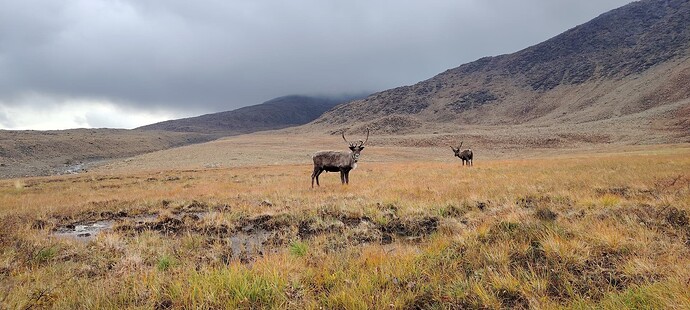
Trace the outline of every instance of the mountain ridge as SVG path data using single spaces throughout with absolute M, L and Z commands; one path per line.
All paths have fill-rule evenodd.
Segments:
M 234 110 L 208 114 L 192 117 L 165 121 L 138 127 L 137 130 L 160 130 L 180 132 L 192 132 L 212 134 L 222 136 L 249 133 L 259 131 L 279 129 L 305 124 L 315 119 L 325 112 L 339 104 L 362 96 L 321 97 L 300 95 L 289 95 L 275 98 L 260 104 L 239 108 Z
M 388 130 L 390 134 L 440 130 L 455 131 L 465 125 L 576 126 L 619 117 L 649 111 L 657 107 L 684 101 L 690 96 L 690 72 L 690 2 L 682 0 L 645 0 L 632 3 L 605 13 L 584 24 L 572 28 L 546 41 L 510 54 L 482 58 L 445 71 L 431 78 L 412 85 L 399 87 L 373 94 L 366 98 L 338 106 L 308 125 L 309 130 L 336 132 L 340 129 L 353 128 L 361 132 L 363 127 L 380 127 L 390 118 L 400 130 Z M 644 130 L 654 135 L 659 126 L 674 132 L 673 126 L 664 126 L 668 120 L 670 124 L 687 122 L 682 103 L 670 120 L 665 119 L 665 115 L 640 115 L 639 123 L 650 123 Z M 411 125 L 398 126 L 400 118 Z M 629 130 L 629 124 L 625 124 L 619 131 Z M 671 138 L 667 142 L 679 142 Z

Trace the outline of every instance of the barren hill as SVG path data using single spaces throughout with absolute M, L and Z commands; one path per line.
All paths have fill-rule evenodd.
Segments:
M 69 130 L 42 131 L 26 130 L 20 131 L 0 130 L 0 179 L 5 178 L 66 173 L 87 169 L 93 163 L 103 160 L 127 157 L 190 144 L 204 142 L 212 140 L 212 136 L 203 134 L 115 129 L 73 129 Z
M 542 132 L 587 135 L 604 135 L 603 141 L 626 139 L 631 143 L 690 142 L 690 24 L 690 0 L 642 0 L 611 11 L 544 42 L 512 54 L 484 58 L 454 68 L 414 85 L 395 88 L 335 108 L 310 124 L 310 128 L 323 132 L 337 132 L 339 128 L 356 127 L 361 133 L 362 127 L 369 127 L 383 134 L 446 132 L 459 132 L 490 126 L 511 126 L 524 129 L 525 135 L 533 134 L 531 128 L 540 127 Z M 513 129 L 515 136 L 523 131 Z
M 230 111 L 177 120 L 172 120 L 145 126 L 132 130 L 108 129 L 82 129 L 47 131 L 16 131 L 0 130 L 0 179 L 5 178 L 66 173 L 80 171 L 102 161 L 133 156 L 180 146 L 210 141 L 220 137 L 273 129 L 283 128 L 307 123 L 339 103 L 347 101 L 357 97 L 323 98 L 300 96 L 286 96 L 274 99 L 261 104 Z
M 203 115 L 195 117 L 166 121 L 136 128 L 143 130 L 161 130 L 181 132 L 195 132 L 222 135 L 234 135 L 266 130 L 278 129 L 305 124 L 315 119 L 338 104 L 358 98 L 352 97 L 333 98 L 301 96 L 293 95 L 276 98 L 260 104 L 241 108 L 235 110 Z

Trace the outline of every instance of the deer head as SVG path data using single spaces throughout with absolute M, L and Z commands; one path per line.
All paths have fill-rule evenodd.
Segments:
M 463 141 L 461 141 L 460 145 L 456 148 L 455 148 L 452 146 L 450 146 L 453 151 L 454 151 L 455 155 L 455 156 L 460 157 L 460 152 L 461 152 L 460 148 L 461 148 L 463 143 L 465 142 Z
M 342 132 L 342 137 L 345 142 L 349 144 L 349 148 L 352 152 L 352 155 L 356 163 L 357 159 L 358 160 L 361 150 L 363 150 L 364 146 L 368 140 L 369 134 L 369 128 L 367 128 L 367 135 L 364 141 L 360 140 L 356 142 L 351 142 L 346 139 L 344 133 L 345 131 Z

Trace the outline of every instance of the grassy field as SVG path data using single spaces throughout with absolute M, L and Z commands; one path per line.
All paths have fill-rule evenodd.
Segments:
M 311 165 L 301 162 L 236 167 L 165 169 L 147 171 L 103 170 L 80 175 L 0 180 L 0 307 L 15 309 L 44 308 L 158 308 L 295 308 L 355 309 L 462 308 L 690 308 L 690 146 L 686 145 L 641 147 L 628 151 L 549 155 L 541 158 L 477 160 L 472 168 L 461 167 L 459 161 L 385 161 L 385 150 L 365 149 L 360 167 L 350 174 L 351 185 L 341 187 L 337 173 L 322 174 L 320 188 L 310 189 Z M 102 220 L 113 226 L 89 238 L 56 237 L 53 233 Z M 367 152 L 379 155 L 380 160 L 367 162 Z

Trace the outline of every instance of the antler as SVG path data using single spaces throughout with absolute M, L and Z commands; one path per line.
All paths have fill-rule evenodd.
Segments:
M 345 142 L 349 144 L 350 147 L 354 146 L 354 143 L 350 142 L 345 138 L 344 134 L 345 130 L 343 130 L 342 133 L 342 137 Z
M 464 141 L 461 141 L 460 146 L 459 144 L 458 149 L 460 149 L 461 148 Z
M 357 146 L 361 147 L 365 145 L 368 140 L 369 134 L 370 132 L 368 127 L 367 130 L 367 135 L 365 141 L 359 140 L 355 143 L 356 142 L 350 142 L 345 138 L 344 134 L 345 130 L 342 131 L 342 137 L 344 141 L 348 143 L 351 147 L 353 146 Z
M 369 134 L 369 128 L 367 128 L 367 136 L 365 140 L 366 141 L 358 140 L 358 142 L 354 145 L 357 145 L 359 147 L 363 147 L 368 140 Z

